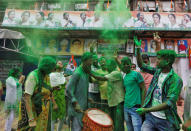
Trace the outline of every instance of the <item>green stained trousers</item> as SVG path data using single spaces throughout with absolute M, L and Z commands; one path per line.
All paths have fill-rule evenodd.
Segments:
M 113 121 L 114 129 L 113 131 L 124 131 L 124 102 L 119 103 L 117 106 L 111 107 L 110 108 L 109 115 L 110 115 Z

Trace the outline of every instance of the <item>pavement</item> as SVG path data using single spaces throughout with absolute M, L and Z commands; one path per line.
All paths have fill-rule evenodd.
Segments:
M 3 110 L 3 103 L 1 103 L 0 106 L 0 130 L 4 131 L 4 128 L 6 116 L 4 111 Z M 183 118 L 182 118 L 184 110 L 184 102 L 185 101 L 181 100 L 182 101 L 182 105 L 181 106 L 177 106 L 177 110 L 180 117 L 183 122 Z M 13 123 L 12 128 L 16 129 L 17 128 L 18 118 L 19 117 L 15 118 Z M 70 131 L 67 125 L 64 125 L 62 129 L 62 131 Z M 56 126 L 54 126 L 57 127 L 57 123 Z M 127 131 L 127 129 L 124 130 Z M 56 128 L 55 129 L 55 131 L 56 131 Z

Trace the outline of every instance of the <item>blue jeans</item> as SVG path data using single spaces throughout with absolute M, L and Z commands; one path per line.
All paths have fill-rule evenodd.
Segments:
M 73 117 L 72 120 L 72 127 L 71 131 L 82 131 L 82 128 L 79 121 L 77 117 Z
M 128 131 L 141 131 L 142 122 L 142 118 L 138 113 L 137 115 L 136 110 L 139 109 L 134 107 L 132 108 L 128 108 L 124 107 L 124 115 L 126 124 Z
M 165 119 L 161 119 L 154 116 L 150 113 L 147 113 L 145 117 L 145 120 L 142 126 L 141 131 L 179 131 L 179 130 L 174 128 L 172 124 L 167 120 Z

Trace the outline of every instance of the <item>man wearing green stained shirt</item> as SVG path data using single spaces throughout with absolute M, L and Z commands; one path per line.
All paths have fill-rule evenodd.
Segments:
M 131 59 L 128 57 L 124 57 L 121 61 L 121 68 L 125 75 L 123 82 L 125 87 L 125 95 L 124 110 L 124 114 L 127 127 L 128 131 L 141 131 L 142 122 L 142 118 L 141 117 L 136 111 L 139 107 L 140 108 L 143 103 L 145 95 L 146 90 L 143 77 L 142 77 L 140 73 L 133 70 L 131 70 Z
M 83 115 L 83 111 L 86 111 L 88 108 L 88 93 L 89 79 L 89 75 L 88 73 L 90 72 L 92 63 L 92 54 L 89 52 L 87 52 L 83 54 L 81 59 L 82 63 L 75 71 L 69 81 L 69 82 L 66 87 L 66 91 L 68 99 L 69 99 L 68 104 L 68 114 L 69 118 L 72 122 L 72 131 L 81 131 L 83 126 L 82 120 L 84 113 Z
M 108 74 L 104 76 L 94 73 L 95 72 L 90 73 L 94 78 L 100 80 L 109 82 L 108 83 L 107 94 L 108 102 L 110 113 L 109 113 L 113 121 L 114 125 L 114 131 L 124 131 L 124 110 L 123 112 L 124 99 L 125 91 L 123 85 L 123 81 L 122 74 L 117 69 L 117 63 L 112 59 L 108 59 L 106 63 L 109 74 Z
M 142 114 L 146 114 L 144 123 L 143 124 L 141 130 L 144 131 L 151 131 L 155 130 L 162 131 L 179 131 L 180 129 L 180 125 L 181 121 L 177 113 L 177 110 L 176 103 L 180 94 L 183 83 L 181 78 L 174 72 L 172 65 L 175 61 L 176 55 L 175 51 L 171 50 L 161 50 L 157 52 L 157 59 L 156 63 L 157 67 L 155 68 L 150 66 L 143 63 L 140 52 L 140 46 L 141 42 L 137 40 L 135 36 L 134 40 L 137 46 L 137 58 L 138 66 L 144 71 L 154 75 L 149 88 L 147 92 L 146 98 L 142 107 L 142 108 L 137 109 L 137 113 Z M 154 40 L 159 44 L 161 40 L 159 36 L 154 34 Z
M 106 81 L 101 81 L 97 80 L 95 81 L 98 85 L 98 86 L 101 98 L 101 104 L 102 102 L 101 106 L 101 110 L 102 110 L 107 113 L 109 113 L 109 107 L 107 103 L 108 103 L 107 91 L 108 89 L 107 90 L 108 86 L 108 82 Z M 96 70 L 95 73 L 101 74 L 103 76 L 107 75 L 109 72 L 107 70 L 106 62 L 106 58 L 102 56 L 102 57 L 99 58 L 99 61 L 98 59 L 101 69 Z

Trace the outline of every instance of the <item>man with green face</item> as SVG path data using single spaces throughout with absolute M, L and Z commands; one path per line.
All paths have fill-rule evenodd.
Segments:
M 107 97 L 109 108 L 109 114 L 111 117 L 113 121 L 114 125 L 114 131 L 124 131 L 124 113 L 123 109 L 124 101 L 123 103 L 124 99 L 125 91 L 123 85 L 123 81 L 122 74 L 116 69 L 117 67 L 117 63 L 112 59 L 108 59 L 106 63 L 109 74 L 102 76 L 101 74 L 97 74 L 93 72 L 91 73 L 90 73 L 94 78 L 99 80 L 106 81 L 108 82 L 107 93 Z
M 123 79 L 123 83 L 125 87 L 126 92 L 125 93 L 124 112 L 125 119 L 128 131 L 141 131 L 142 119 L 140 115 L 135 111 L 139 108 L 140 108 L 143 103 L 145 95 L 146 88 L 145 87 L 144 80 L 140 73 L 131 69 L 131 59 L 128 57 L 124 57 L 121 61 L 121 68 L 125 75 Z
M 151 83 L 149 88 L 147 92 L 146 98 L 142 107 L 137 110 L 137 113 L 142 114 L 146 114 L 144 123 L 143 123 L 141 131 L 151 131 L 155 130 L 162 131 L 179 131 L 180 129 L 180 125 L 181 121 L 177 113 L 176 100 L 177 102 L 183 84 L 182 80 L 174 71 L 172 65 L 175 61 L 176 55 L 175 51 L 171 50 L 161 50 L 157 52 L 157 63 L 156 61 L 157 67 L 155 68 L 150 66 L 143 63 L 140 52 L 140 48 L 141 42 L 137 40 L 135 36 L 134 40 L 137 46 L 137 58 L 138 66 L 144 71 L 154 75 Z M 153 36 L 156 41 L 160 41 L 160 37 L 158 36 Z
M 81 131 L 83 126 L 82 119 L 84 114 L 82 113 L 88 109 L 88 94 L 89 78 L 89 74 L 87 74 L 91 71 L 92 59 L 92 54 L 89 52 L 85 52 L 82 56 L 83 57 L 81 59 L 82 63 L 75 71 L 72 75 L 66 87 L 66 91 L 68 99 L 68 113 L 69 119 L 73 122 L 71 123 L 72 129 L 72 131 Z
M 98 103 L 88 103 L 88 107 L 91 108 L 100 108 L 100 105 L 98 104 L 96 104 L 101 102 L 100 98 L 100 94 L 98 86 L 98 84 L 92 80 L 89 84 L 88 95 L 89 99 L 93 100 L 93 101 Z M 92 63 L 91 70 L 93 71 L 97 71 L 99 68 L 98 61 L 98 57 L 97 55 L 92 53 Z
M 101 106 L 101 110 L 102 110 L 107 113 L 109 113 L 109 109 L 107 108 L 109 108 L 107 102 L 108 104 L 108 99 L 107 94 L 108 90 L 107 92 L 108 84 L 108 83 L 109 82 L 105 81 L 96 80 L 95 82 L 97 83 L 100 94 L 101 102 L 102 103 Z M 97 73 L 103 76 L 107 75 L 108 73 L 106 63 L 106 58 L 102 56 L 103 57 L 98 58 L 100 59 L 98 60 L 101 68 L 95 71 L 95 73 Z

